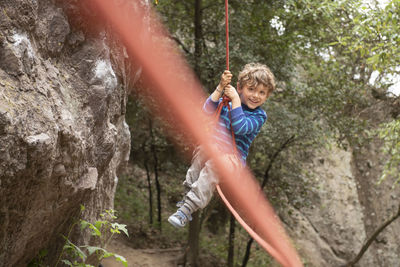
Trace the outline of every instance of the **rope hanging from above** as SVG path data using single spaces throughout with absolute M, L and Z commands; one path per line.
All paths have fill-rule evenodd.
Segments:
M 249 234 L 253 237 L 256 242 L 268 252 L 273 257 L 279 262 L 285 266 L 289 266 L 289 264 L 283 255 L 273 247 L 269 244 L 252 229 L 242 218 L 231 204 L 222 191 L 221 187 L 217 184 L 216 188 L 218 193 L 225 204 L 235 218 Z M 233 146 L 234 153 L 238 154 L 235 137 L 232 125 L 231 112 L 231 108 L 229 104 L 231 100 L 230 98 L 224 95 L 223 99 L 220 103 L 217 108 L 216 114 L 216 122 L 218 123 L 221 111 L 224 106 L 228 107 L 229 114 L 230 120 L 230 124 Z M 225 21 L 226 43 L 226 68 L 228 71 L 230 67 L 229 64 L 229 23 L 228 4 L 228 0 L 225 0 Z
M 226 69 L 228 70 L 230 69 L 229 62 L 229 21 L 228 4 L 228 0 L 225 0 L 225 23 L 226 41 Z

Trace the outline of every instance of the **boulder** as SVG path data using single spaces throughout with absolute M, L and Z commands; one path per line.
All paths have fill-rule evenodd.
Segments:
M 24 266 L 44 249 L 48 251 L 48 264 L 52 266 L 59 254 L 64 242 L 62 235 L 66 235 L 72 223 L 80 217 L 80 205 L 86 206 L 83 218 L 92 221 L 98 218 L 100 212 L 113 207 L 114 194 L 118 179 L 118 171 L 129 158 L 130 144 L 130 134 L 125 119 L 125 105 L 127 97 L 126 66 L 117 63 L 125 61 L 123 50 L 110 37 L 106 30 L 89 34 L 82 28 L 71 25 L 70 18 L 65 11 L 74 7 L 74 0 L 57 6 L 54 1 L 36 0 L 1 0 L 0 5 L 0 171 L 0 266 Z M 89 236 L 71 235 L 72 241 L 87 240 Z

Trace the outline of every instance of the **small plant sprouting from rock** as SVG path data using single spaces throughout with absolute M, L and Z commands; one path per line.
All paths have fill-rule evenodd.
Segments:
M 63 249 L 55 266 L 57 266 L 60 261 L 69 266 L 78 267 L 93 267 L 98 266 L 102 259 L 114 256 L 115 260 L 122 262 L 125 267 L 127 267 L 127 261 L 123 256 L 107 251 L 106 248 L 115 234 L 119 234 L 122 232 L 128 236 L 129 236 L 126 225 L 113 222 L 116 218 L 114 210 L 110 209 L 101 214 L 100 213 L 101 219 L 93 223 L 81 219 L 72 225 L 67 237 L 64 237 L 66 241 L 64 245 Z M 79 222 L 81 231 L 89 230 L 91 234 L 95 239 L 98 246 L 81 245 L 81 246 L 76 245 L 69 240 L 70 235 L 73 229 Z M 81 206 L 81 211 L 84 211 L 84 206 Z M 62 258 L 69 258 L 67 259 L 61 259 Z
M 28 267 L 40 267 L 45 266 L 44 264 L 44 260 L 46 257 L 48 253 L 48 250 L 46 249 L 42 249 L 38 254 L 35 259 L 28 263 Z

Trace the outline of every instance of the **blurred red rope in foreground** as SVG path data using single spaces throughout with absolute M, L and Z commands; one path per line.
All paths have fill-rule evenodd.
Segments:
M 282 226 L 255 179 L 247 169 L 240 173 L 240 178 L 236 172 L 227 168 L 214 144 L 211 132 L 205 131 L 207 119 L 201 110 L 201 104 L 206 98 L 198 82 L 193 79 L 194 75 L 180 55 L 177 48 L 172 48 L 161 25 L 151 14 L 145 12 L 139 1 L 90 0 L 94 3 L 93 8 L 101 14 L 102 18 L 109 22 L 123 42 L 135 64 L 142 67 L 144 80 L 154 92 L 158 106 L 171 108 L 175 120 L 180 124 L 176 126 L 180 132 L 188 134 L 202 146 L 208 157 L 213 160 L 220 179 L 220 188 L 230 203 L 235 203 L 235 210 L 240 212 L 254 231 L 262 239 L 254 238 L 259 243 L 266 243 L 264 247 L 282 266 L 293 267 L 303 266 L 297 253 L 294 249 Z M 149 16 L 148 23 L 144 23 L 144 16 Z M 151 33 L 149 29 L 151 25 Z

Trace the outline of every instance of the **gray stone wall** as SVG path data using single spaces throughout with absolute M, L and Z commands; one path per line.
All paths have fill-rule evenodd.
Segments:
M 101 211 L 112 207 L 114 194 L 118 178 L 117 170 L 129 158 L 130 134 L 125 119 L 126 88 L 127 84 L 124 51 L 113 43 L 107 30 L 86 33 L 84 28 L 72 25 L 70 16 L 66 15 L 65 10 L 75 11 L 75 20 L 79 19 L 79 11 L 71 0 L 62 7 L 52 1 L 38 0 L 0 0 L 0 266 L 24 266 L 44 248 L 49 250 L 50 262 L 56 258 L 63 243 L 61 235 L 67 232 L 73 219 L 79 215 L 81 203 L 86 207 L 85 218 L 91 220 L 96 219 Z
M 306 199 L 309 203 L 297 209 L 288 202 L 277 210 L 296 246 L 307 266 L 318 267 L 322 266 L 331 267 L 343 266 L 357 255 L 365 242 L 382 224 L 397 212 L 399 205 L 400 187 L 392 187 L 394 180 L 388 179 L 378 185 L 378 181 L 382 169 L 379 163 L 383 156 L 380 150 L 380 144 L 378 140 L 371 142 L 368 146 L 350 149 L 346 151 L 337 148 L 334 144 L 317 152 L 311 162 L 304 167 L 314 173 L 311 179 L 312 186 L 316 190 Z M 383 267 L 390 266 L 396 267 L 400 265 L 399 257 L 400 253 L 400 221 L 396 220 L 384 230 L 372 244 L 363 256 L 356 266 L 364 267 L 375 266 Z

